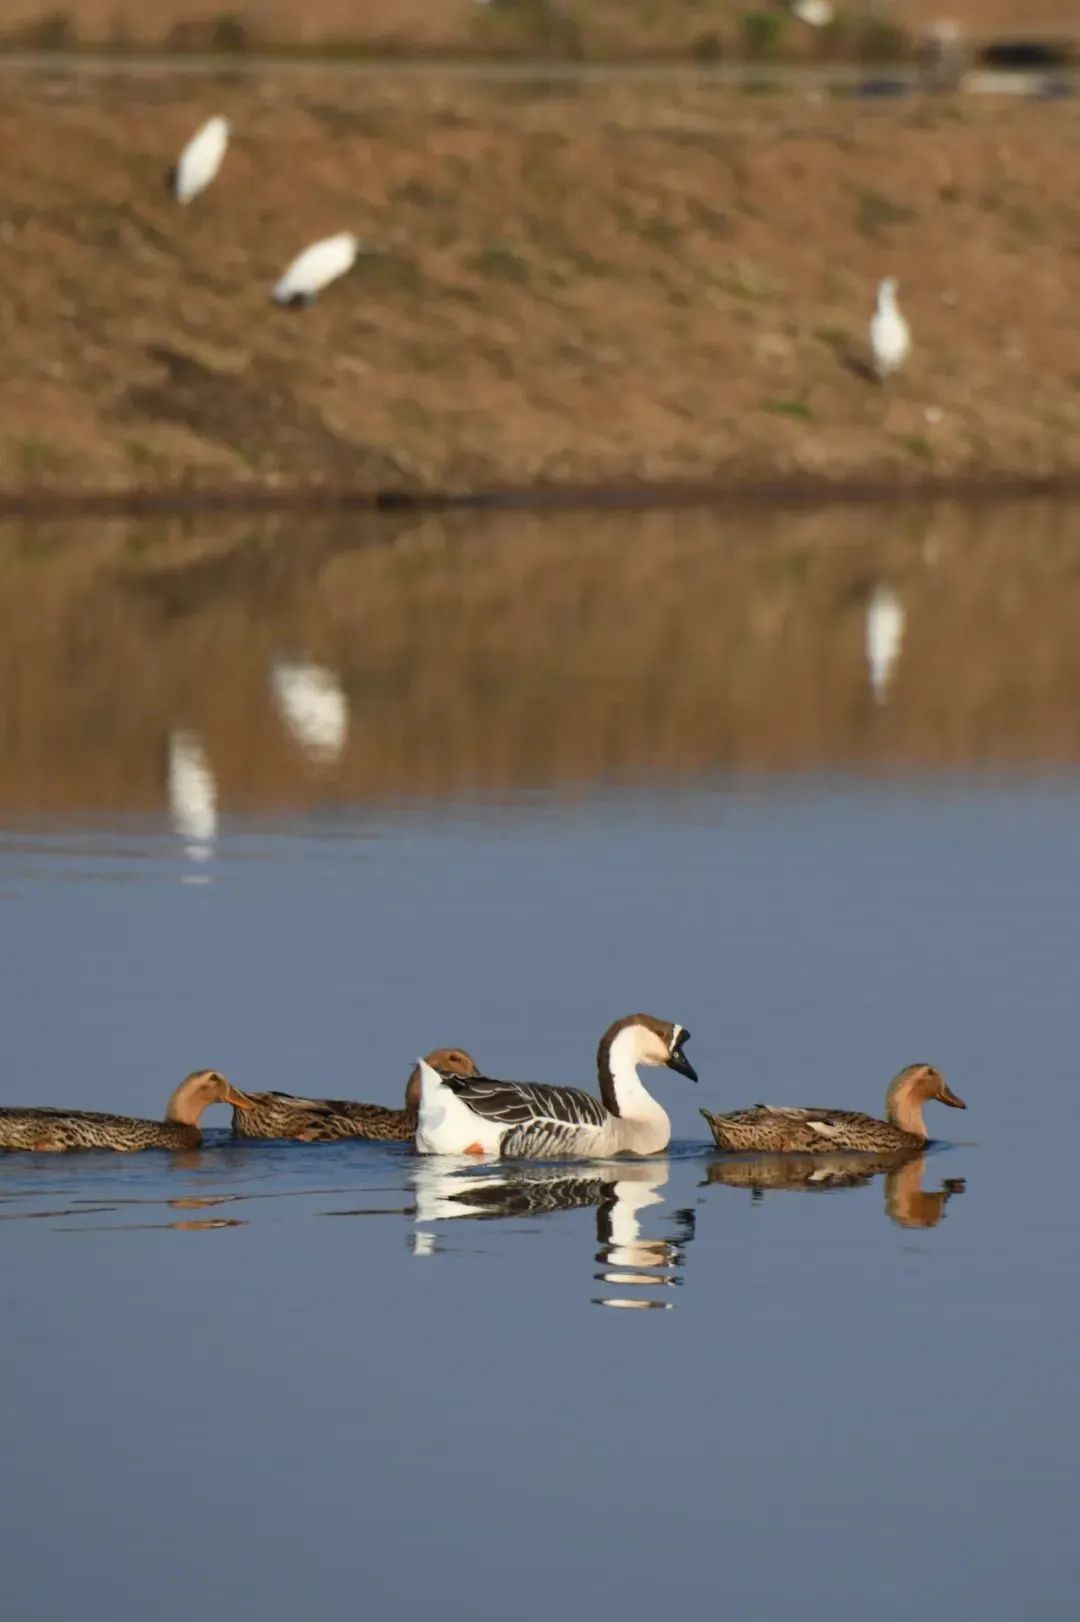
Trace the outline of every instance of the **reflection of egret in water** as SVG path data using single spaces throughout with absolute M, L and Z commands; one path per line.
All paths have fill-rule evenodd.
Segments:
M 901 650 L 905 626 L 906 614 L 899 596 L 888 584 L 879 583 L 872 592 L 867 605 L 865 627 L 865 649 L 871 688 L 875 701 L 880 705 L 884 705 Z
M 594 1275 L 599 1282 L 636 1288 L 669 1289 L 679 1284 L 684 1245 L 693 1237 L 694 1212 L 675 1212 L 676 1238 L 643 1237 L 639 1220 L 641 1211 L 666 1203 L 660 1189 L 669 1181 L 667 1162 L 583 1162 L 563 1166 L 501 1162 L 483 1168 L 448 1157 L 429 1157 L 411 1171 L 416 1195 L 415 1222 L 425 1224 L 460 1218 L 489 1219 L 544 1216 L 557 1212 L 590 1207 L 596 1208 L 596 1258 L 604 1270 Z M 672 1303 L 648 1297 L 603 1297 L 594 1298 L 596 1304 L 632 1308 L 667 1308 Z M 430 1256 L 439 1249 L 435 1235 L 416 1233 L 413 1254 Z
M 194 732 L 176 728 L 169 735 L 167 784 L 171 819 L 175 831 L 184 842 L 185 854 L 193 863 L 206 863 L 212 858 L 218 823 L 216 783 L 201 739 Z M 184 882 L 205 883 L 209 880 L 205 874 L 189 874 Z
M 941 1220 L 950 1197 L 965 1191 L 965 1179 L 944 1179 L 939 1190 L 929 1191 L 922 1188 L 927 1156 L 921 1152 L 902 1151 L 888 1156 L 853 1153 L 830 1155 L 762 1154 L 738 1160 L 727 1156 L 708 1165 L 705 1184 L 722 1183 L 732 1187 L 749 1189 L 755 1201 L 771 1191 L 821 1192 L 868 1186 L 876 1176 L 883 1176 L 885 1213 L 896 1225 L 909 1228 L 935 1227 Z
M 349 718 L 347 700 L 339 679 L 330 669 L 316 663 L 278 659 L 273 663 L 270 676 L 271 690 L 285 726 L 304 754 L 312 761 L 321 765 L 331 765 L 341 757 L 347 738 Z

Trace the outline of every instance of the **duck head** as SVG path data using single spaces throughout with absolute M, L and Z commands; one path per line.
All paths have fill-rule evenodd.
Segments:
M 893 1080 L 886 1095 L 886 1117 L 900 1129 L 921 1136 L 926 1136 L 922 1115 L 922 1107 L 925 1102 L 938 1101 L 952 1108 L 965 1109 L 967 1104 L 952 1092 L 937 1069 L 926 1062 L 905 1066 Z
M 890 1093 L 915 1097 L 922 1101 L 938 1101 L 950 1107 L 966 1109 L 966 1103 L 953 1093 L 938 1070 L 932 1065 L 925 1063 L 907 1065 L 894 1079 L 890 1089 Z
M 438 1048 L 428 1053 L 423 1061 L 439 1073 L 469 1077 L 480 1075 L 478 1066 L 468 1051 L 461 1048 Z M 413 1067 L 408 1079 L 405 1096 L 406 1109 L 415 1111 L 419 1109 L 421 1090 L 421 1072 L 419 1063 Z
M 197 1125 L 204 1110 L 211 1105 L 220 1103 L 229 1105 L 236 1109 L 245 1110 L 255 1107 L 253 1101 L 245 1094 L 231 1084 L 221 1073 L 214 1070 L 198 1070 L 189 1074 L 172 1093 L 166 1112 L 166 1121 L 184 1125 Z

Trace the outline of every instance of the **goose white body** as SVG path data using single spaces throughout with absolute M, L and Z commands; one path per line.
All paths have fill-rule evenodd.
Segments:
M 182 150 L 172 175 L 172 184 L 175 197 L 182 204 L 186 205 L 209 186 L 218 173 L 228 145 L 230 126 L 227 118 L 216 116 L 208 120 L 196 133 Z
M 895 279 L 890 277 L 883 280 L 879 285 L 876 309 L 869 328 L 869 338 L 873 368 L 878 379 L 883 381 L 896 372 L 906 363 L 910 350 L 910 331 L 907 323 L 900 311 L 896 296 L 898 285 Z
M 303 251 L 290 265 L 274 287 L 272 297 L 276 303 L 284 305 L 304 305 L 310 303 L 329 284 L 348 272 L 354 263 L 359 249 L 359 240 L 353 233 L 340 233 L 315 243 Z

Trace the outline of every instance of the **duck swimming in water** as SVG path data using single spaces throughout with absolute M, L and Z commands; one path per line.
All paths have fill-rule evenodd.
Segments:
M 816 1153 L 841 1151 L 880 1153 L 922 1147 L 928 1141 L 921 1106 L 932 1099 L 954 1108 L 966 1109 L 964 1102 L 953 1094 L 938 1071 L 927 1063 L 907 1065 L 892 1081 L 886 1093 L 886 1120 L 881 1120 L 857 1111 L 759 1105 L 721 1115 L 702 1110 L 720 1150 Z
M 404 1109 L 346 1100 L 316 1099 L 275 1092 L 249 1093 L 247 1106 L 234 1112 L 233 1131 L 236 1136 L 263 1139 L 289 1139 L 308 1142 L 337 1141 L 350 1138 L 387 1142 L 413 1139 L 417 1129 L 421 1084 L 420 1067 L 417 1063 L 407 1080 Z M 480 1074 L 472 1056 L 462 1048 L 442 1048 L 431 1051 L 424 1062 L 438 1072 L 448 1072 L 467 1078 Z
M 600 1040 L 597 1058 L 600 1099 L 576 1088 L 440 1074 L 421 1061 L 422 1087 L 416 1145 L 419 1152 L 431 1154 L 485 1154 L 542 1159 L 564 1157 L 606 1157 L 623 1153 L 645 1155 L 664 1150 L 671 1138 L 668 1114 L 647 1092 L 638 1075 L 638 1066 L 667 1067 L 695 1081 L 698 1076 L 683 1051 L 690 1034 L 683 1025 L 636 1013 L 614 1022 Z
M 0 1150 L 22 1150 L 52 1152 L 86 1149 L 108 1149 L 123 1153 L 153 1148 L 184 1150 L 199 1147 L 202 1137 L 199 1122 L 205 1108 L 223 1102 L 240 1111 L 250 1107 L 250 1099 L 215 1070 L 201 1070 L 190 1073 L 174 1091 L 168 1103 L 163 1122 L 97 1112 L 48 1108 L 0 1108 Z

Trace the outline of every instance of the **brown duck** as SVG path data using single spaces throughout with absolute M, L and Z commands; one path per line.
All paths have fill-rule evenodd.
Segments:
M 418 1064 L 411 1072 L 405 1090 L 405 1105 L 403 1109 L 346 1100 L 316 1099 L 275 1092 L 249 1094 L 249 1107 L 234 1112 L 233 1133 L 240 1137 L 266 1139 L 290 1139 L 309 1142 L 360 1139 L 385 1142 L 410 1140 L 416 1134 L 420 1091 L 420 1072 Z M 466 1050 L 454 1048 L 433 1049 L 425 1061 L 440 1073 L 470 1078 L 479 1075 L 476 1063 Z
M 921 1106 L 932 1099 L 955 1108 L 966 1108 L 933 1066 L 923 1063 L 906 1066 L 892 1081 L 886 1094 L 886 1120 L 881 1120 L 856 1111 L 759 1105 L 719 1116 L 702 1109 L 718 1148 L 727 1151 L 754 1151 L 819 1154 L 838 1151 L 880 1153 L 921 1147 L 928 1141 Z
M 190 1073 L 170 1097 L 163 1122 L 98 1112 L 45 1108 L 0 1108 L 0 1150 L 22 1150 L 52 1152 L 86 1149 L 107 1149 L 120 1152 L 131 1152 L 154 1148 L 185 1150 L 199 1147 L 202 1137 L 199 1123 L 204 1109 L 216 1103 L 227 1103 L 239 1112 L 251 1107 L 249 1098 L 215 1070 L 201 1070 Z

